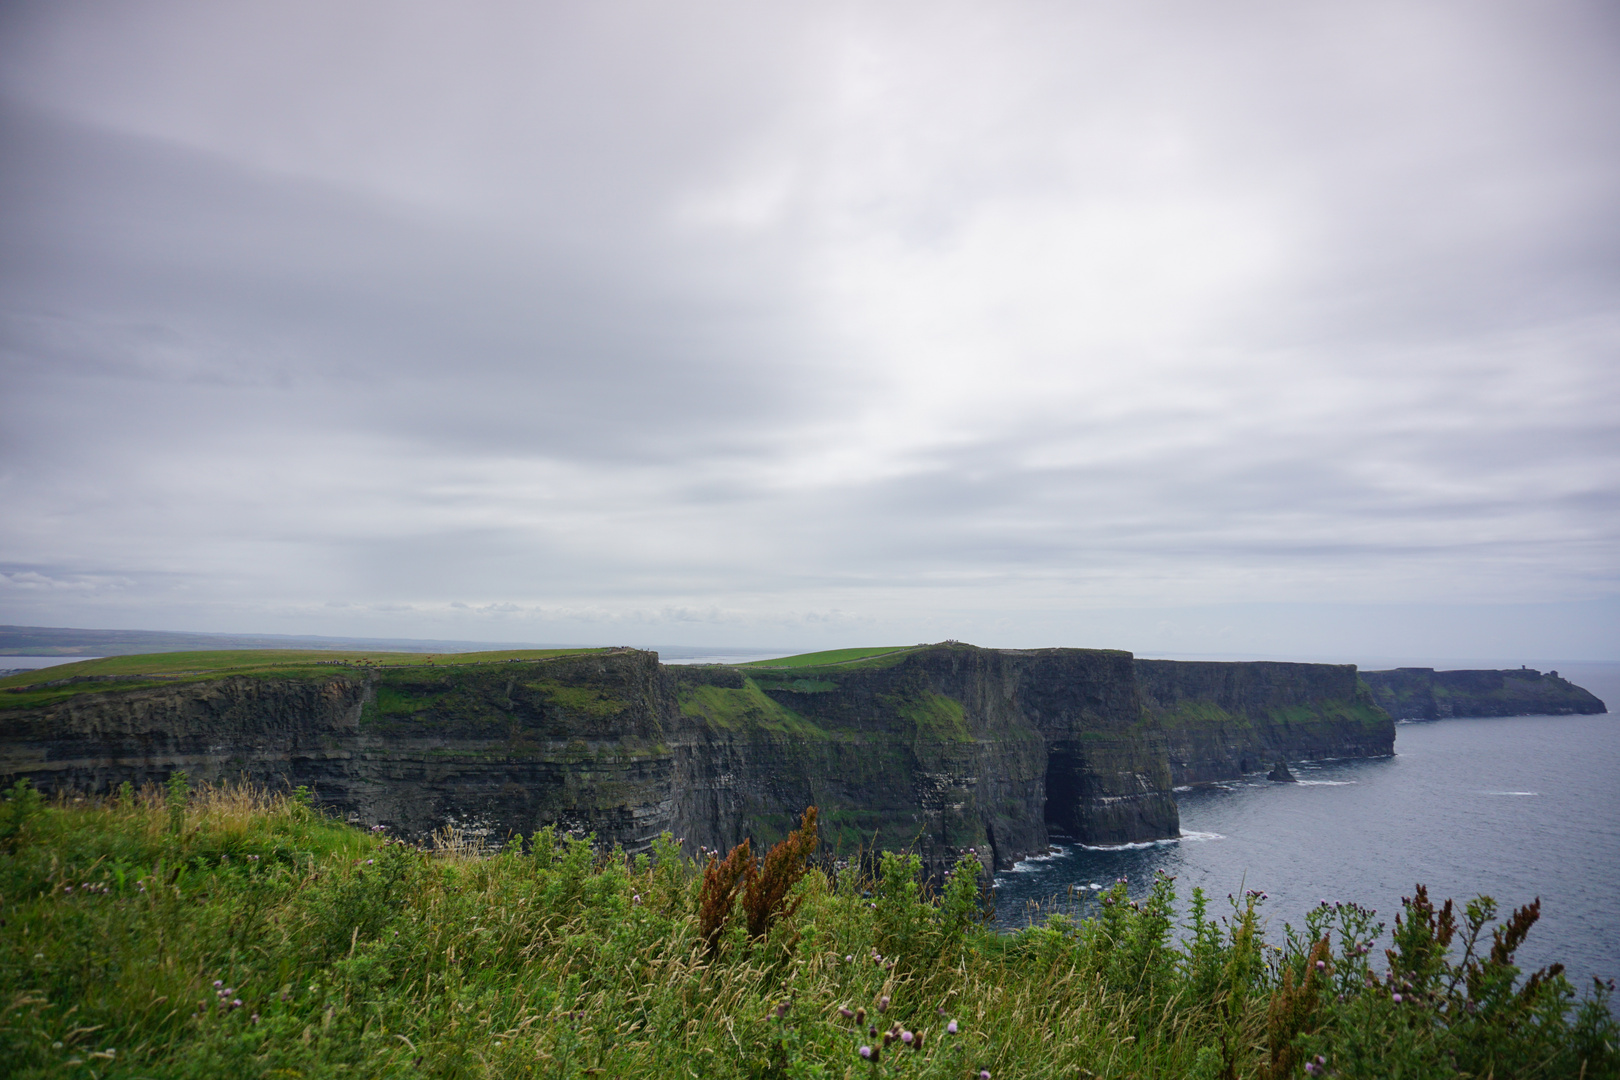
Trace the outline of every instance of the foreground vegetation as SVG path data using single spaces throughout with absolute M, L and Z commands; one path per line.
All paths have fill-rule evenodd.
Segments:
M 1616 1026 L 1602 985 L 1582 1001 L 1557 970 L 1521 976 L 1512 957 L 1539 910 L 1532 903 L 1497 925 L 1490 900 L 1436 907 L 1419 888 L 1386 938 L 1371 913 L 1353 905 L 1325 906 L 1274 942 L 1264 940 L 1262 894 L 1234 898 L 1219 919 L 1198 892 L 1178 928 L 1170 878 L 1133 901 L 1118 884 L 1093 921 L 1052 920 L 1014 935 L 998 935 L 981 924 L 977 864 L 965 859 L 935 895 L 919 886 L 915 858 L 887 853 L 870 879 L 846 867 L 813 865 L 814 821 L 759 861 L 747 849 L 696 865 L 669 836 L 634 860 L 546 830 L 485 856 L 444 835 L 431 852 L 339 824 L 311 810 L 301 792 L 283 798 L 245 788 L 191 790 L 179 776 L 165 789 L 46 804 L 23 784 L 0 807 L 0 1071 L 15 1077 L 414 1077 L 1182 1077 L 1620 1077 Z

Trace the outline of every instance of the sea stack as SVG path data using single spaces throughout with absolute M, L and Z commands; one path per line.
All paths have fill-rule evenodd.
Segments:
M 1269 780 L 1278 782 L 1297 783 L 1296 778 L 1290 773 L 1284 760 L 1279 759 L 1272 770 L 1266 775 Z

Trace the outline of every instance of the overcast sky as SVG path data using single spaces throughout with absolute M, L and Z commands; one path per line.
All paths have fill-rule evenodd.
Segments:
M 939 640 L 1221 652 L 1620 657 L 1620 9 L 1608 2 L 1112 3 L 500 3 L 8 1 L 0 25 L 0 622 L 101 627 L 788 647 Z

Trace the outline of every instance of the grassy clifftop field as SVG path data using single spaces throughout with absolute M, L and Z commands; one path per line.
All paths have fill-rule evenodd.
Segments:
M 109 657 L 27 671 L 0 679 L 0 711 L 33 708 L 95 690 L 112 691 L 213 680 L 236 675 L 317 679 L 329 677 L 335 668 L 368 669 L 475 665 L 607 652 L 603 649 L 533 650 L 446 654 L 250 649 L 163 653 Z
M 915 858 L 889 852 L 873 876 L 809 859 L 813 830 L 799 833 L 757 865 L 752 851 L 699 867 L 668 836 L 635 860 L 546 829 L 485 856 L 445 833 L 432 851 L 325 819 L 302 802 L 245 789 L 191 789 L 177 776 L 166 788 L 46 804 L 24 784 L 11 789 L 0 814 L 0 1061 L 16 1077 L 668 1077 L 915 1078 L 1403 1076 L 1616 1077 L 1616 1031 L 1602 988 L 1581 1002 L 1559 972 L 1520 974 L 1511 957 L 1535 918 L 1526 908 L 1495 924 L 1492 903 L 1436 906 L 1419 890 L 1389 929 L 1354 904 L 1326 905 L 1303 927 L 1266 941 L 1260 892 L 1212 907 L 1196 894 L 1179 927 L 1169 878 L 1144 897 L 1113 890 L 1096 921 L 1052 920 L 1014 935 L 996 935 L 979 923 L 978 863 L 964 859 L 937 896 L 920 890 Z

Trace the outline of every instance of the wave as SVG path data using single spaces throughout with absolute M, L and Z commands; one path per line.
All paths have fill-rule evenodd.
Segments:
M 1355 781 L 1319 780 L 1298 779 L 1296 783 L 1302 786 L 1348 786 L 1358 783 Z
M 1212 840 L 1226 839 L 1223 835 L 1209 832 L 1183 831 L 1179 836 L 1148 841 L 1099 845 L 1077 845 L 1083 849 L 1090 851 L 1121 851 L 1144 850 L 1176 844 L 1186 841 L 1191 842 L 1202 842 Z
M 1068 853 L 1068 849 L 1060 846 L 1053 846 L 1047 853 L 1029 856 L 1015 863 L 1009 872 L 1018 873 L 1029 873 L 1038 871 L 1045 868 L 1036 864 L 1050 862 Z
M 1487 791 L 1483 794 L 1501 796 L 1538 796 L 1539 792 L 1529 791 Z

